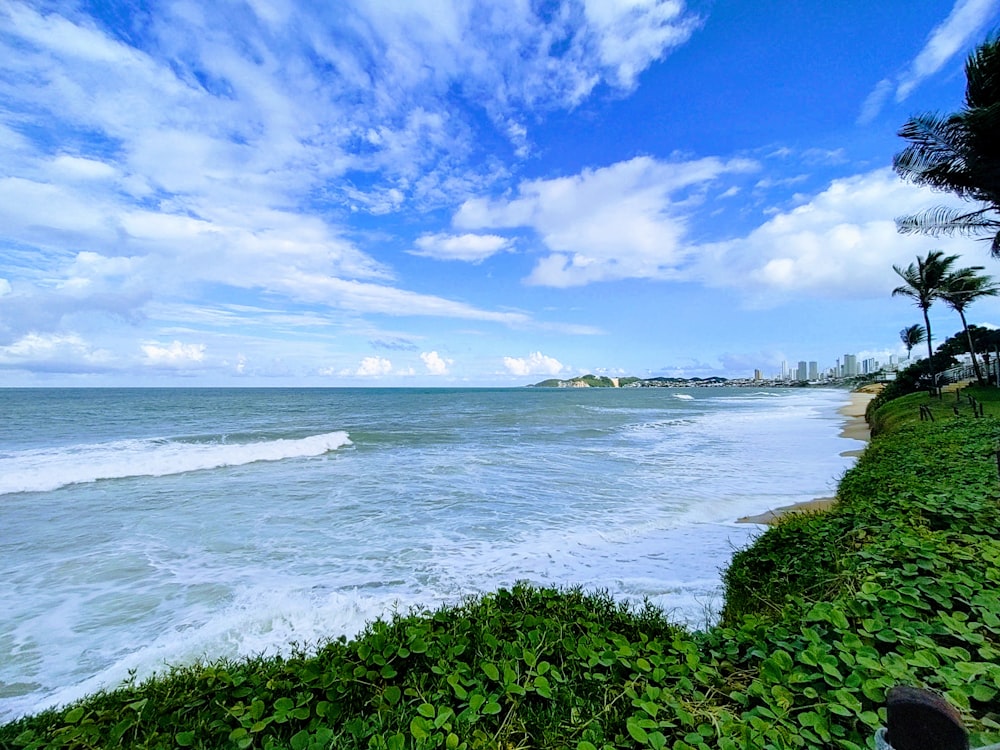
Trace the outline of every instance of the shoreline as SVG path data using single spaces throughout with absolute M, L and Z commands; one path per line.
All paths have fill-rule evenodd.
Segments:
M 870 428 L 865 418 L 865 413 L 868 403 L 881 391 L 881 386 L 865 386 L 862 390 L 850 392 L 850 402 L 838 409 L 838 413 L 846 418 L 838 437 L 861 441 L 867 443 L 871 437 Z M 837 497 L 821 497 L 771 509 L 758 514 L 737 518 L 737 523 L 765 525 L 774 525 L 784 516 L 795 513 L 810 512 L 821 512 L 827 510 L 836 503 Z M 864 450 L 864 446 L 857 449 L 842 452 L 840 456 L 851 457 L 859 457 Z

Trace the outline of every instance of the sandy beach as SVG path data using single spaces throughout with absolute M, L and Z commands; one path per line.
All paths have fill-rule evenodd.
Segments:
M 840 437 L 867 442 L 870 438 L 870 429 L 865 417 L 865 411 L 868 404 L 882 388 L 880 384 L 863 387 L 850 393 L 850 402 L 837 411 L 846 418 Z M 766 525 L 774 524 L 779 518 L 790 513 L 820 511 L 828 509 L 836 502 L 836 497 L 824 497 L 813 499 L 792 505 L 775 508 L 756 515 L 739 518 L 738 523 L 750 523 Z M 859 456 L 864 448 L 842 452 L 843 456 Z

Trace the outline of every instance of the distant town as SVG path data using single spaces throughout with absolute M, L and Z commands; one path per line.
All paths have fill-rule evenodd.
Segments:
M 782 361 L 780 371 L 766 376 L 762 370 L 756 369 L 752 377 L 742 378 L 726 378 L 720 377 L 698 378 L 657 377 L 651 378 L 598 376 L 590 374 L 567 379 L 548 379 L 527 387 L 574 388 L 601 387 L 622 388 L 669 387 L 800 387 L 809 385 L 838 384 L 842 382 L 878 378 L 884 380 L 893 380 L 899 364 L 892 354 L 884 364 L 874 358 L 867 358 L 859 361 L 856 355 L 844 354 L 842 358 L 837 358 L 835 365 L 821 370 L 817 361 L 798 361 L 796 367 L 791 368 L 787 361 Z

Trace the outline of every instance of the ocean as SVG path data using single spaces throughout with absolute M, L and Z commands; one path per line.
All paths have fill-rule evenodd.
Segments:
M 172 665 L 306 648 L 333 637 L 355 634 L 376 617 L 451 603 L 521 581 L 607 591 L 620 599 L 651 601 L 695 629 L 709 624 L 720 606 L 720 573 L 735 550 L 748 544 L 762 527 L 735 523 L 738 517 L 832 493 L 859 443 L 839 437 L 846 391 L 817 389 L 523 389 L 0 389 L 0 696 L 0 721 L 68 702 L 136 674 L 140 679 Z

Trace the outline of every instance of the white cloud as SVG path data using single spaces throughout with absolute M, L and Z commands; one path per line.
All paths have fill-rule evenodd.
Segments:
M 637 76 L 653 62 L 662 58 L 665 52 L 685 42 L 700 24 L 700 20 L 687 14 L 684 3 L 677 0 L 584 0 L 585 16 L 595 33 L 600 59 L 612 73 L 612 80 L 626 90 L 635 86 Z
M 426 367 L 428 372 L 432 375 L 445 375 L 449 374 L 449 368 L 453 363 L 452 359 L 443 358 L 435 351 L 421 353 L 420 356 Z
M 683 241 L 686 230 L 686 204 L 699 202 L 708 185 L 724 174 L 751 171 L 757 166 L 749 160 L 707 158 L 685 162 L 663 162 L 646 156 L 598 169 L 587 169 L 573 177 L 521 182 L 516 199 L 470 199 L 462 205 L 453 220 L 456 226 L 470 229 L 532 227 L 551 253 L 539 261 L 527 281 L 532 284 L 559 287 L 577 286 L 599 281 L 632 278 L 670 279 L 687 257 Z
M 357 369 L 353 374 L 359 377 L 379 377 L 387 375 L 391 373 L 393 369 L 391 361 L 385 358 L 374 356 L 370 356 L 362 359 Z
M 478 263 L 499 252 L 510 250 L 512 245 L 511 240 L 494 234 L 483 235 L 466 233 L 461 235 L 439 234 L 424 234 L 414 242 L 419 249 L 410 252 L 410 254 L 442 260 L 457 260 Z
M 12 287 L 8 280 L 4 278 L 0 277 L 0 297 L 12 293 Z
M 902 182 L 888 168 L 833 181 L 826 189 L 795 208 L 778 213 L 744 237 L 691 249 L 698 257 L 691 274 L 710 285 L 739 288 L 756 305 L 771 306 L 795 297 L 857 298 L 887 295 L 894 285 L 893 263 L 906 263 L 927 250 L 927 238 L 898 235 L 893 217 L 915 213 L 942 200 L 940 195 Z M 933 245 L 947 248 L 949 252 L 975 252 L 966 238 L 936 238 Z
M 101 348 L 96 348 L 77 333 L 36 333 L 32 332 L 5 346 L 0 346 L 0 367 L 29 369 L 39 372 L 60 372 L 67 373 L 108 369 L 113 365 L 114 357 L 110 352 Z
M 70 179 L 83 180 L 101 180 L 115 178 L 118 174 L 117 170 L 112 166 L 100 160 L 72 156 L 63 154 L 52 160 L 52 170 L 65 176 Z
M 979 34 L 1000 6 L 997 0 L 958 0 L 947 18 L 932 31 L 925 46 L 913 61 L 908 71 L 902 76 L 896 91 L 896 100 L 902 102 L 924 80 L 938 71 L 957 53 Z
M 862 108 L 857 120 L 858 124 L 864 125 L 873 121 L 878 115 L 891 94 L 894 86 L 893 82 L 889 79 L 882 79 L 875 87 L 866 98 L 862 106 Z
M 539 351 L 531 353 L 527 358 L 504 357 L 503 361 L 506 369 L 509 373 L 516 376 L 539 375 L 557 375 L 564 371 L 565 366 L 554 358 L 544 355 Z
M 158 367 L 181 368 L 202 364 L 206 348 L 205 344 L 184 344 L 176 340 L 166 346 L 153 343 L 139 345 L 145 358 L 145 364 Z
M 38 250 L 35 279 L 11 279 L 31 302 L 20 307 L 21 318 L 3 323 L 11 335 L 59 325 L 61 309 L 107 311 L 138 317 L 151 303 L 168 304 L 216 287 L 251 291 L 358 313 L 437 315 L 521 326 L 534 324 L 526 313 L 493 311 L 392 286 L 393 271 L 347 239 L 345 230 L 298 208 L 311 195 L 351 201 L 373 212 L 394 211 L 416 199 L 447 201 L 508 174 L 501 163 L 464 167 L 479 124 L 448 103 L 457 86 L 495 117 L 501 131 L 522 146 L 528 136 L 516 106 L 533 102 L 542 107 L 570 106 L 600 81 L 627 87 L 634 73 L 688 36 L 694 22 L 677 0 L 562 6 L 549 15 L 522 4 L 417 3 L 377 7 L 360 1 L 335 12 L 260 0 L 253 8 L 267 28 L 233 24 L 216 6 L 173 6 L 149 18 L 137 48 L 111 37 L 95 22 L 66 8 L 43 14 L 26 3 L 9 3 L 8 35 L 0 40 L 0 54 L 9 65 L 3 89 L 10 108 L 65 136 L 56 155 L 10 128 L 0 128 L 0 140 L 16 152 L 11 175 L 0 180 L 0 220 L 6 239 Z M 416 243 L 418 254 L 473 262 L 512 249 L 512 242 L 495 234 L 427 234 Z M 327 76 L 312 65 L 318 56 L 342 75 Z M 110 154 L 100 143 L 116 143 Z
M 1000 7 L 1000 0 L 957 0 L 947 18 L 932 30 L 924 46 L 907 68 L 894 79 L 885 77 L 874 87 L 863 103 L 857 122 L 863 125 L 872 122 L 878 115 L 894 89 L 896 102 L 903 102 L 925 80 L 941 70 L 952 58 L 980 36 L 982 31 L 989 23 Z

